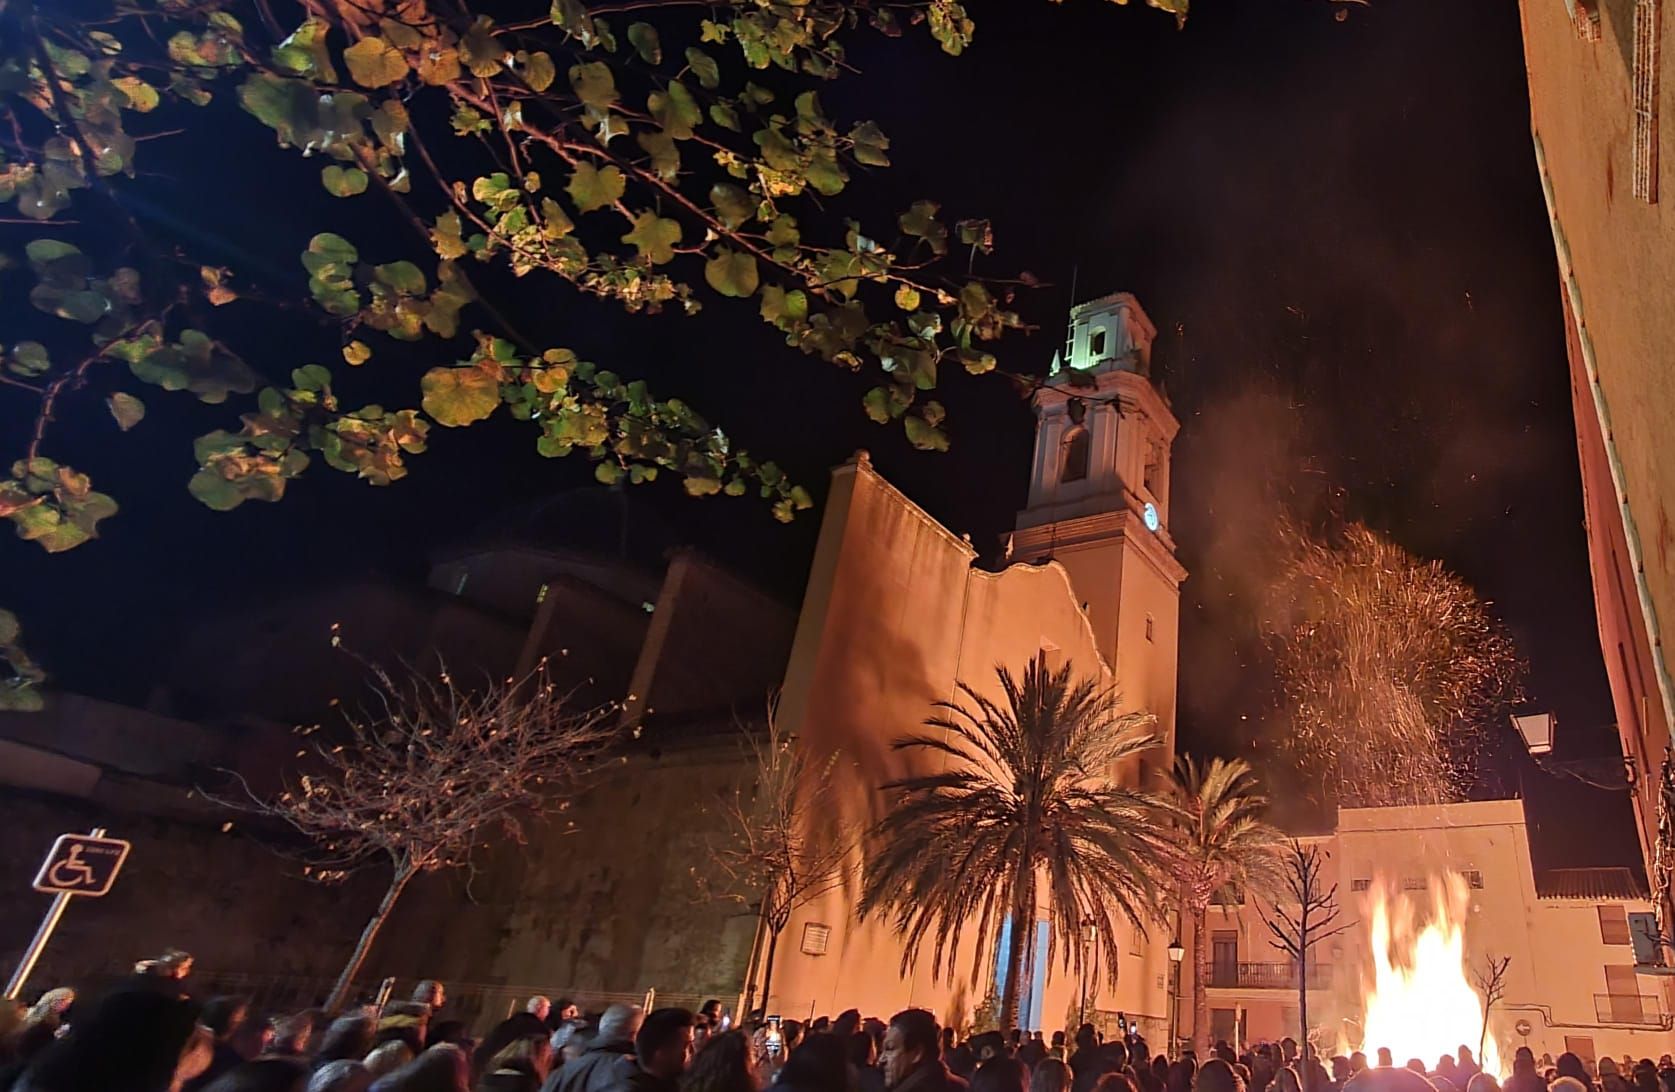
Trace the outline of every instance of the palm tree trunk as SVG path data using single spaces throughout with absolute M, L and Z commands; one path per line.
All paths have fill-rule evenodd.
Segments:
M 1193 979 L 1192 1007 L 1193 1015 L 1193 1028 L 1192 1041 L 1199 1057 L 1206 1060 L 1209 1056 L 1210 1038 L 1209 1006 L 1205 978 L 1208 955 L 1207 930 L 1207 907 L 1194 907 L 1192 916 L 1193 936 L 1192 945 Z
M 1033 862 L 1026 866 L 1020 866 L 1020 875 L 1015 882 L 1010 935 L 1006 958 L 1006 974 L 999 1017 L 999 1031 L 1009 1032 L 1017 1025 L 1022 972 L 1027 939 L 1033 931 L 1034 903 Z
M 389 885 L 378 907 L 366 924 L 354 950 L 340 974 L 323 1006 L 328 1013 L 334 1013 L 340 1009 L 376 938 L 405 887 L 415 872 L 408 864 L 396 865 Z

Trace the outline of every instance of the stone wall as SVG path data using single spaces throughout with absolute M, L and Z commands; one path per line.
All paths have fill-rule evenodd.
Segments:
M 336 975 L 377 896 L 378 880 L 370 875 L 343 886 L 323 887 L 300 878 L 298 866 L 240 831 L 167 819 L 113 816 L 108 808 L 7 790 L 0 827 L 0 963 L 10 972 L 51 900 L 30 886 L 42 857 L 57 835 L 102 825 L 134 846 L 110 895 L 100 899 L 78 898 L 69 906 L 29 985 L 32 991 L 124 973 L 138 960 L 175 946 L 193 952 L 200 970 L 215 973 L 230 971 L 313 977 Z

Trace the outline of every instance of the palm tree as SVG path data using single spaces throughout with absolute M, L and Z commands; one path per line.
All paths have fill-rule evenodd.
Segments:
M 902 777 L 883 786 L 892 796 L 890 809 L 874 829 L 860 906 L 861 917 L 883 912 L 905 942 L 902 969 L 905 974 L 927 936 L 934 940 L 932 975 L 953 974 L 962 932 L 974 924 L 978 933 L 971 971 L 979 977 L 991 942 L 1010 919 L 1000 1016 L 1003 1029 L 1015 1025 L 1040 881 L 1045 881 L 1053 936 L 1067 966 L 1081 973 L 1087 947 L 1077 940 L 1088 925 L 1095 926 L 1111 980 L 1119 964 L 1114 921 L 1118 914 L 1137 925 L 1156 912 L 1152 901 L 1168 831 L 1160 800 L 1148 793 L 1115 784 L 1118 765 L 1157 745 L 1150 714 L 1119 712 L 1115 691 L 1086 680 L 1072 682 L 1069 666 L 1051 672 L 1039 654 L 1017 680 L 1004 666 L 996 668 L 1005 703 L 993 702 L 962 681 L 965 702 L 939 702 L 925 725 L 940 732 L 907 735 L 894 741 L 895 750 L 940 755 L 946 760 L 942 772 Z
M 1167 864 L 1172 888 L 1182 913 L 1190 918 L 1192 938 L 1192 996 L 1194 1040 L 1202 1055 L 1209 1046 L 1209 1009 L 1205 983 L 1208 907 L 1235 888 L 1259 892 L 1275 888 L 1282 835 L 1260 817 L 1268 804 L 1248 762 L 1214 758 L 1202 766 L 1188 756 L 1180 756 L 1168 781 L 1170 807 L 1175 821 Z

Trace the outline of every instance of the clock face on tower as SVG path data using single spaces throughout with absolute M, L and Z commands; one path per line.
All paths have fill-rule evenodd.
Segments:
M 1149 531 L 1156 532 L 1160 527 L 1160 517 L 1154 504 L 1149 502 L 1144 505 L 1142 515 L 1144 524 Z

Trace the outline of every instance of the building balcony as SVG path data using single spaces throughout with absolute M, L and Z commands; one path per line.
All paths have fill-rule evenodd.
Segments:
M 1672 1022 L 1671 1014 L 1665 1012 L 1660 997 L 1656 995 L 1628 994 L 1595 994 L 1596 1019 L 1601 1023 L 1649 1028 L 1670 1029 Z
M 1255 989 L 1296 990 L 1299 984 L 1297 968 L 1294 962 L 1258 962 L 1216 962 L 1204 965 L 1203 971 L 1206 987 L 1213 989 Z M 1332 980 L 1332 965 L 1310 961 L 1307 968 L 1307 983 L 1310 990 L 1331 988 Z

